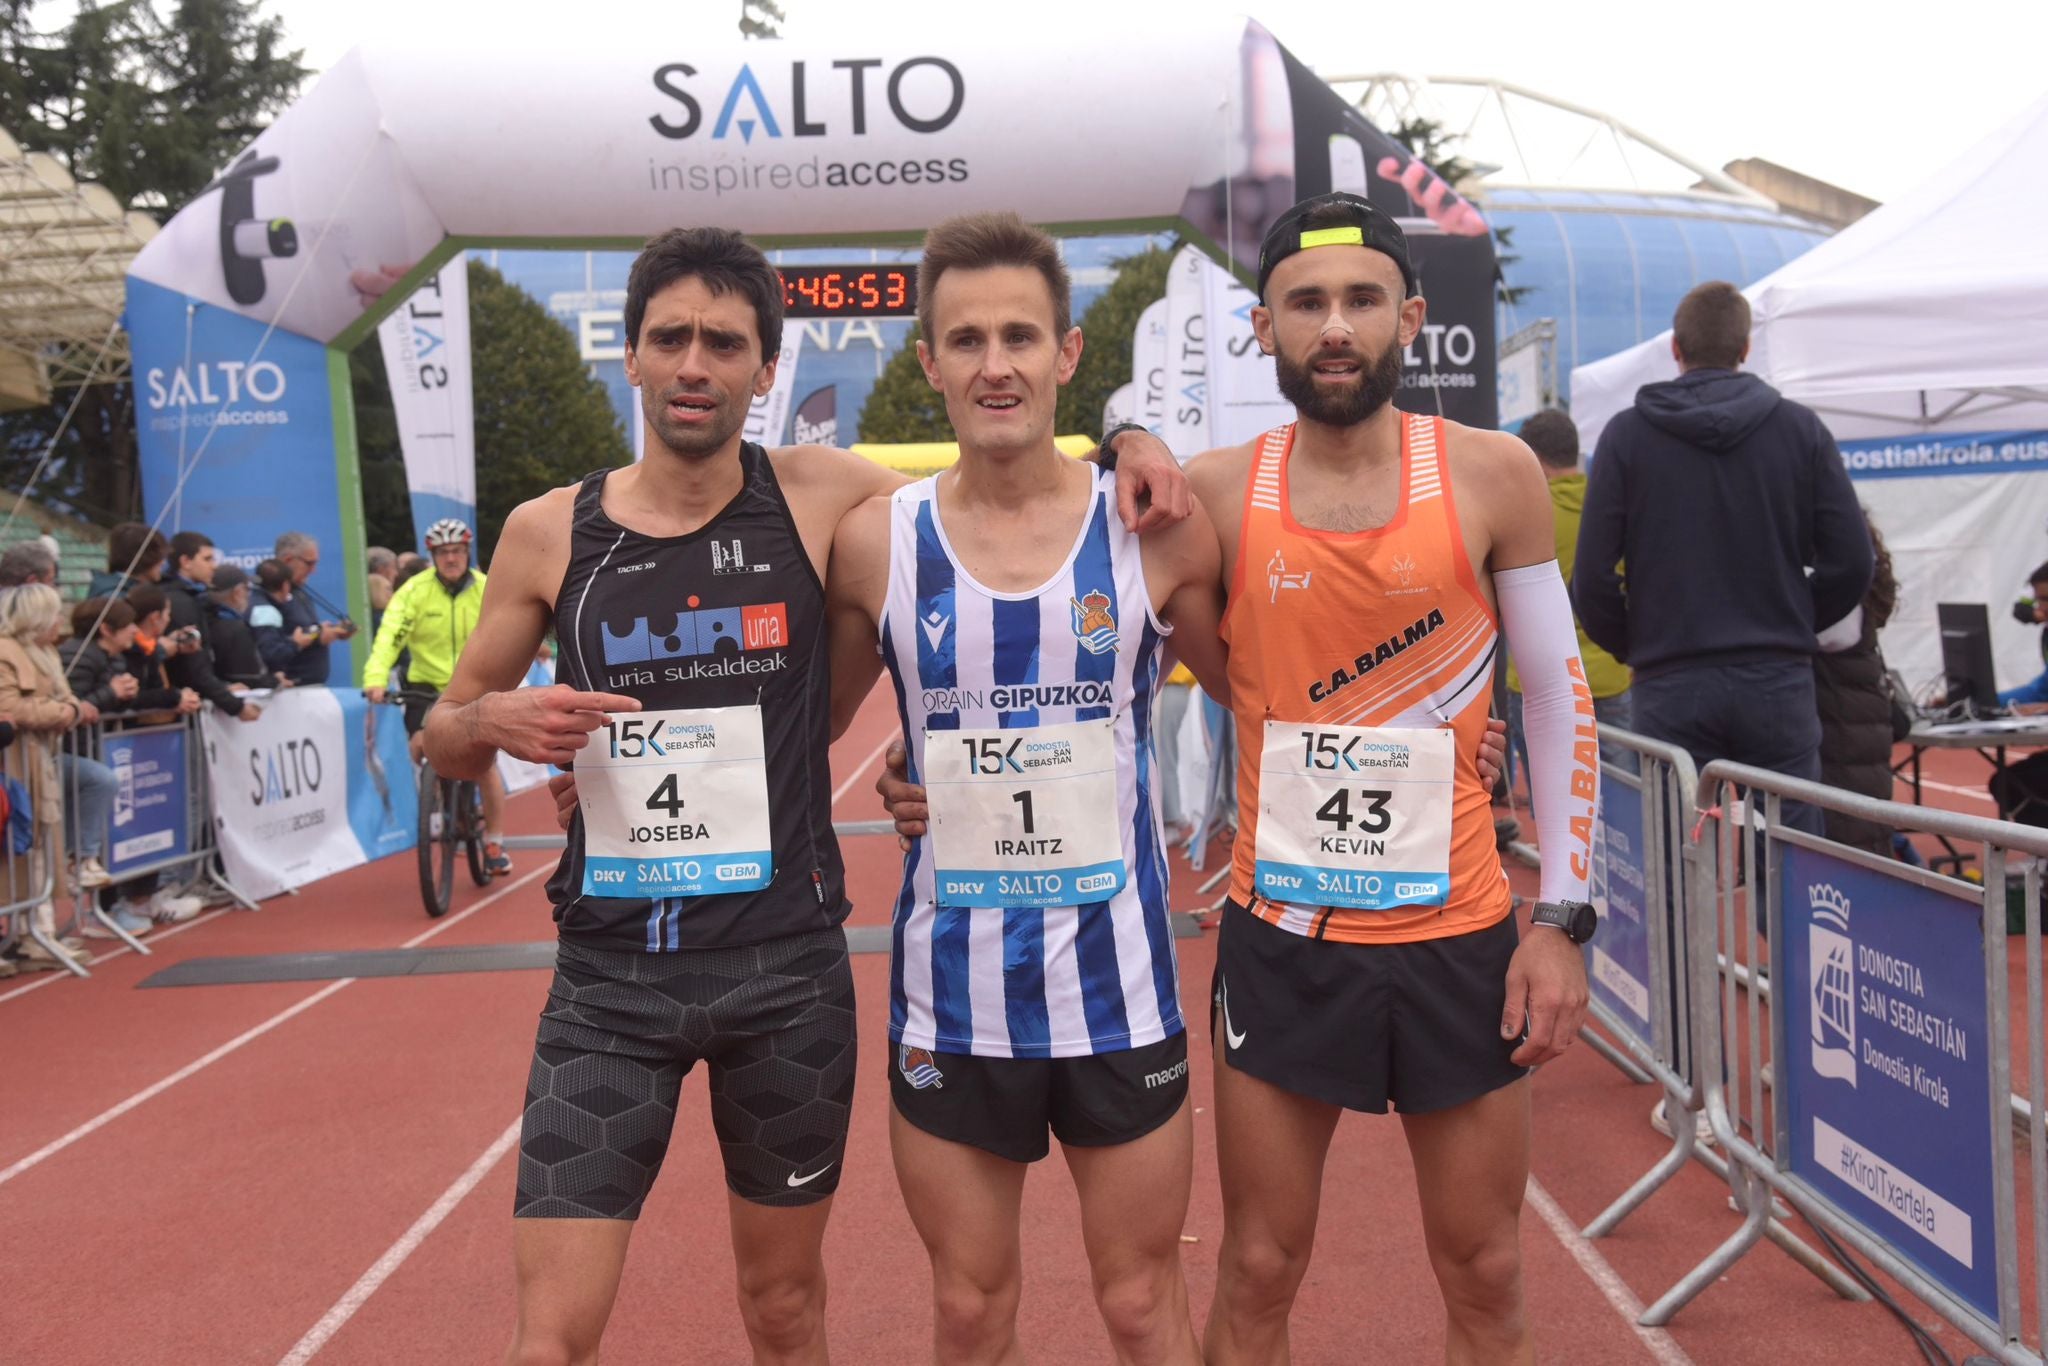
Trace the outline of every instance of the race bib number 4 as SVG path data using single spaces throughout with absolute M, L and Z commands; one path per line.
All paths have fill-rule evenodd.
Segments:
M 1266 722 L 1260 770 L 1260 803 L 1255 850 L 1255 880 L 1258 893 L 1278 902 L 1368 910 L 1446 904 L 1450 889 L 1449 864 L 1455 769 L 1455 736 L 1451 731 Z
M 938 904 L 963 907 L 1052 907 L 1107 900 L 1121 890 L 1128 878 L 1120 832 L 1113 719 L 1017 729 L 967 729 L 927 732 L 924 753 Z
M 583 894 L 603 897 L 690 897 L 757 890 L 770 884 L 773 871 L 762 715 L 758 706 L 705 709 L 680 709 L 613 715 L 575 762 L 585 848 Z

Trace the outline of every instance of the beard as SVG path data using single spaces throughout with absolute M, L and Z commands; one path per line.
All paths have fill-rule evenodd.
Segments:
M 1278 386 L 1283 396 L 1296 408 L 1300 417 L 1326 426 L 1347 427 L 1362 423 L 1388 404 L 1400 388 L 1404 365 L 1403 348 L 1397 336 L 1375 360 L 1363 361 L 1355 383 L 1340 388 L 1316 383 L 1312 364 L 1296 365 L 1282 352 L 1275 353 Z
M 643 410 L 660 444 L 675 455 L 688 459 L 702 459 L 717 453 L 745 423 L 746 407 L 734 404 L 729 398 L 720 399 L 712 420 L 701 426 L 686 426 L 671 418 L 668 408 L 670 401 L 684 397 L 718 397 L 713 394 L 696 392 L 681 386 L 672 386 L 656 396 L 643 389 Z

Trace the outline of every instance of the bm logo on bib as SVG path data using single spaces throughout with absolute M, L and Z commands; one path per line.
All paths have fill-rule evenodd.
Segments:
M 1092 590 L 1080 599 L 1070 599 L 1073 632 L 1083 647 L 1098 655 L 1116 650 L 1118 631 L 1111 598 L 1099 590 Z

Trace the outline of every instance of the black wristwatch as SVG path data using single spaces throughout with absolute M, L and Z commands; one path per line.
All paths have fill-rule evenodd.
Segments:
M 1598 914 L 1592 904 L 1578 901 L 1552 902 L 1538 901 L 1533 909 L 1532 924 L 1548 925 L 1560 930 L 1576 945 L 1583 945 L 1593 938 L 1598 924 Z
M 1113 471 L 1116 467 L 1116 456 L 1113 443 L 1117 437 L 1127 432 L 1143 432 L 1149 430 L 1141 424 L 1130 422 L 1116 424 L 1104 434 L 1099 443 L 1097 462 L 1101 468 Z

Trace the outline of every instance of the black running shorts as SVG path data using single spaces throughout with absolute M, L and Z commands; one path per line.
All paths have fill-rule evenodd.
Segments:
M 1149 1045 L 1088 1056 L 1042 1059 L 979 1057 L 893 1043 L 889 1063 L 891 1093 L 896 1109 L 919 1130 L 1017 1162 L 1032 1163 L 1049 1154 L 1048 1131 L 1068 1147 L 1106 1147 L 1130 1142 L 1160 1127 L 1184 1105 L 1188 1087 L 1185 1030 Z
M 1524 1077 L 1527 1071 L 1508 1060 L 1521 1041 L 1500 1038 L 1507 971 L 1519 937 L 1513 916 L 1468 934 L 1418 942 L 1365 945 L 1309 938 L 1269 924 L 1232 901 L 1223 913 L 1212 993 L 1212 1042 L 1219 1062 L 1283 1089 L 1331 1105 L 1375 1113 L 1419 1113 L 1452 1108 Z
M 798 1207 L 827 1197 L 839 1185 L 854 1085 L 856 1048 L 853 982 L 843 931 L 836 927 L 754 945 L 656 954 L 596 948 L 563 939 L 547 1005 L 541 1015 L 522 1124 L 515 1216 L 525 1218 L 636 1218 L 666 1155 L 682 1079 L 699 1059 L 708 1063 L 712 1118 L 722 1149 L 728 1187 L 742 1198 L 765 1205 Z

